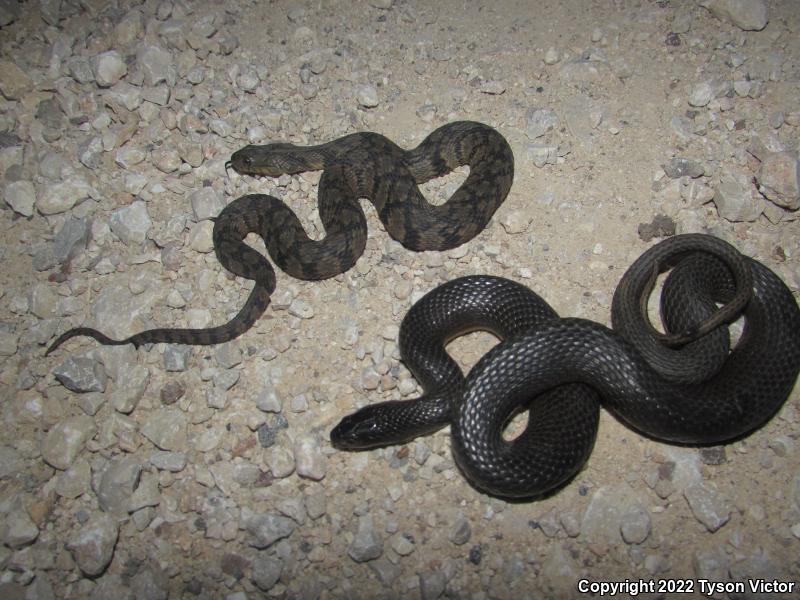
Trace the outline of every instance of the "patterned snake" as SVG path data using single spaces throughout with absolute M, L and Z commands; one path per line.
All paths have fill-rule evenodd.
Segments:
M 226 324 L 204 329 L 182 329 L 160 328 L 147 330 L 121 340 L 112 339 L 94 328 L 80 327 L 67 330 L 47 349 L 47 355 L 74 336 L 89 336 L 106 345 L 168 343 L 209 345 L 231 340 L 248 330 L 266 309 L 276 285 L 275 271 L 266 259 L 242 240 L 251 232 L 261 236 L 272 259 L 285 272 L 299 279 L 314 280 L 329 278 L 350 269 L 364 251 L 367 237 L 367 223 L 357 199 L 369 198 L 390 235 L 410 250 L 446 250 L 459 246 L 476 236 L 487 224 L 510 190 L 513 178 L 513 154 L 506 140 L 490 126 L 474 122 L 453 122 L 434 131 L 414 149 L 406 151 L 382 135 L 369 132 L 355 133 L 318 146 L 300 147 L 285 143 L 245 147 L 234 153 L 225 168 L 231 166 L 240 174 L 277 176 L 322 169 L 318 197 L 320 218 L 327 233 L 319 242 L 309 239 L 296 215 L 278 198 L 254 193 L 240 197 L 220 212 L 213 225 L 213 244 L 220 264 L 236 275 L 256 281 L 242 310 Z M 469 176 L 446 203 L 435 206 L 428 203 L 418 189 L 418 185 L 468 164 Z
M 542 298 L 520 284 L 496 277 L 476 276 L 452 280 L 431 291 L 412 307 L 401 324 L 399 344 L 402 357 L 426 393 L 417 400 L 385 402 L 369 405 L 344 418 L 330 435 L 337 448 L 354 450 L 403 443 L 450 423 L 453 453 L 458 466 L 475 487 L 500 497 L 533 497 L 551 492 L 569 480 L 583 465 L 591 451 L 597 430 L 600 403 L 626 424 L 654 439 L 682 444 L 715 444 L 734 440 L 763 425 L 785 402 L 800 372 L 800 310 L 791 292 L 773 272 L 721 240 L 696 233 L 672 237 L 650 248 L 627 270 L 613 296 L 611 329 L 588 320 L 572 318 L 559 319 Z M 452 338 L 476 329 L 487 330 L 503 339 L 476 364 L 466 378 L 444 349 Z M 672 267 L 662 289 L 662 316 L 667 334 L 658 334 L 647 318 L 647 300 L 658 274 Z M 515 440 L 505 440 L 502 434 L 510 418 L 529 408 L 527 427 Z M 727 324 L 743 314 L 745 329 L 732 351 Z

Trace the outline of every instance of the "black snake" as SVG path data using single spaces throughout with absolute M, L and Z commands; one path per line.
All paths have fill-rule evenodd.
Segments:
M 540 297 L 522 285 L 498 277 L 478 276 L 455 279 L 432 290 L 411 308 L 401 324 L 399 344 L 402 358 L 426 391 L 418 400 L 384 402 L 367 406 L 343 419 L 330 434 L 333 444 L 340 449 L 359 449 L 402 443 L 450 423 L 454 458 L 469 481 L 481 490 L 503 497 L 531 497 L 548 493 L 568 481 L 583 464 L 594 446 L 600 403 L 628 425 L 654 439 L 685 444 L 716 444 L 733 440 L 763 425 L 783 404 L 795 384 L 800 368 L 800 310 L 789 288 L 770 270 L 718 238 L 695 234 L 672 237 L 649 249 L 628 269 L 615 292 L 612 307 L 613 330 L 585 319 L 560 318 Z M 446 342 L 476 328 L 491 331 L 503 340 L 480 360 L 466 377 L 445 351 Z M 672 266 L 662 292 L 662 316 L 667 334 L 659 334 L 649 323 L 645 304 L 658 274 Z M 518 411 L 530 408 L 527 427 L 516 439 L 504 440 L 503 429 Z M 745 327 L 732 351 L 727 323 L 743 314 Z
M 404 150 L 379 133 L 358 132 L 318 146 L 301 147 L 286 143 L 247 146 L 233 154 L 228 164 L 241 174 L 277 176 L 322 169 L 318 195 L 319 216 L 327 234 L 323 240 L 310 240 L 296 215 L 280 200 L 269 195 L 249 194 L 234 200 L 216 217 L 213 230 L 213 245 L 220 264 L 236 275 L 256 281 L 242 310 L 226 324 L 203 329 L 155 328 L 117 341 L 92 328 L 80 327 L 67 330 L 47 349 L 47 355 L 74 336 L 89 336 L 106 345 L 159 343 L 214 344 L 233 339 L 249 329 L 267 308 L 276 284 L 275 272 L 265 257 L 242 241 L 251 232 L 261 236 L 272 259 L 284 271 L 298 279 L 315 280 L 329 278 L 348 270 L 364 252 L 367 236 L 367 223 L 357 199 L 369 198 L 390 235 L 410 250 L 446 250 L 459 246 L 476 236 L 487 224 L 510 190 L 513 178 L 513 152 L 504 137 L 488 125 L 466 121 L 447 124 L 434 131 L 413 150 Z M 465 165 L 470 169 L 467 179 L 443 205 L 430 205 L 418 189 L 418 185 Z

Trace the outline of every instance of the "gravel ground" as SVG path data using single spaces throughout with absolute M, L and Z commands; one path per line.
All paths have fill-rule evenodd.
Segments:
M 594 454 L 572 483 L 545 500 L 512 504 L 483 495 L 466 484 L 451 459 L 447 430 L 400 448 L 349 454 L 331 449 L 327 433 L 343 415 L 369 402 L 417 396 L 417 384 L 399 359 L 396 338 L 401 317 L 423 293 L 456 276 L 481 273 L 512 277 L 537 291 L 562 314 L 608 322 L 610 298 L 623 271 L 656 238 L 674 231 L 714 233 L 767 264 L 797 293 L 800 286 L 800 240 L 797 148 L 800 118 L 800 10 L 793 0 L 463 2 L 363 1 L 106 2 L 102 0 L 1 1 L 0 6 L 0 159 L 3 243 L 0 247 L 0 515 L 0 598 L 93 598 L 499 598 L 580 596 L 579 581 L 651 581 L 668 587 L 642 590 L 641 598 L 668 597 L 687 579 L 696 598 L 707 595 L 703 582 L 746 584 L 755 579 L 800 581 L 800 479 L 798 393 L 765 428 L 725 448 L 676 448 L 646 440 L 604 413 Z M 280 273 L 272 305 L 255 327 L 233 342 L 214 347 L 105 347 L 77 338 L 45 359 L 44 346 L 69 326 L 87 324 L 120 337 L 154 326 L 203 326 L 228 320 L 242 306 L 251 285 L 226 273 L 213 254 L 210 216 L 246 192 L 272 193 L 290 204 L 314 238 L 322 233 L 314 201 L 319 172 L 267 180 L 225 175 L 223 164 L 241 145 L 280 140 L 309 145 L 367 129 L 411 148 L 439 125 L 457 119 L 485 121 L 507 136 L 516 157 L 515 187 L 484 233 L 455 251 L 413 254 L 388 238 L 370 204 L 362 201 L 371 229 L 366 251 L 351 271 L 325 282 L 301 282 Z M 493 344 L 492 336 L 476 333 L 451 343 L 453 353 L 467 369 Z M 432 201 L 444 201 L 466 176 L 459 171 L 424 187 Z M 768 597 L 748 588 L 715 597 Z

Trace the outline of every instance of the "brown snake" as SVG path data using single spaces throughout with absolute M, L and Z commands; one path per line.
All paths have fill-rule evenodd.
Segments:
M 280 200 L 270 195 L 250 194 L 236 199 L 219 214 L 214 223 L 213 240 L 217 258 L 224 267 L 236 275 L 256 281 L 243 308 L 228 323 L 204 329 L 153 328 L 118 341 L 93 328 L 79 327 L 66 331 L 47 349 L 47 355 L 74 336 L 88 336 L 106 345 L 165 343 L 204 345 L 226 342 L 246 332 L 264 312 L 276 285 L 275 271 L 265 257 L 243 241 L 250 232 L 261 236 L 272 259 L 285 272 L 299 279 L 318 280 L 329 278 L 350 269 L 363 252 L 367 237 L 367 222 L 357 199 L 369 198 L 390 235 L 411 251 L 446 250 L 459 246 L 476 236 L 487 224 L 510 190 L 513 178 L 513 154 L 506 140 L 494 129 L 478 122 L 452 122 L 434 131 L 414 149 L 406 151 L 381 134 L 369 132 L 355 133 L 318 146 L 302 147 L 286 143 L 247 146 L 234 153 L 226 167 L 231 166 L 240 174 L 276 176 L 323 169 L 318 192 L 319 214 L 327 235 L 319 242 L 309 238 L 296 215 Z M 430 205 L 418 189 L 418 185 L 465 165 L 471 169 L 466 180 L 444 205 Z

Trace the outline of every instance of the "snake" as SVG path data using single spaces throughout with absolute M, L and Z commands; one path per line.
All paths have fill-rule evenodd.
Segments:
M 496 129 L 479 122 L 459 121 L 446 124 L 431 132 L 416 148 L 405 150 L 383 135 L 372 132 L 358 132 L 316 146 L 300 146 L 281 142 L 262 145 L 248 145 L 233 153 L 224 166 L 244 175 L 276 177 L 321 170 L 318 194 L 318 212 L 326 234 L 320 241 L 309 238 L 296 214 L 277 197 L 263 194 L 247 194 L 232 201 L 214 219 L 212 238 L 218 261 L 233 274 L 255 282 L 243 307 L 229 322 L 208 328 L 158 328 L 146 330 L 121 340 L 113 339 L 91 327 L 76 327 L 61 334 L 48 348 L 47 355 L 73 337 L 86 335 L 105 345 L 168 343 L 196 345 L 218 344 L 235 338 L 251 328 L 267 308 L 276 286 L 275 270 L 267 259 L 243 240 L 252 232 L 261 237 L 272 260 L 286 273 L 301 280 L 320 280 L 333 277 L 350 269 L 364 252 L 367 238 L 367 220 L 358 200 L 365 197 L 370 200 L 389 235 L 411 251 L 448 250 L 468 242 L 484 229 L 509 192 L 514 176 L 514 158 L 507 140 Z M 418 186 L 463 166 L 470 168 L 467 178 L 444 204 L 429 204 Z
M 668 443 L 699 446 L 722 444 L 744 437 L 766 423 L 787 400 L 800 372 L 800 311 L 791 291 L 773 271 L 719 238 L 703 234 L 681 234 L 664 240 L 646 250 L 625 272 L 613 295 L 610 327 L 582 318 L 559 318 L 545 300 L 524 285 L 499 277 L 476 275 L 454 279 L 433 289 L 410 308 L 400 326 L 399 347 L 402 359 L 424 389 L 420 398 L 369 404 L 342 419 L 329 434 L 334 447 L 352 451 L 405 443 L 449 424 L 453 459 L 469 483 L 479 490 L 502 498 L 534 498 L 549 495 L 566 485 L 582 467 L 593 449 L 601 406 L 627 426 L 649 438 Z M 487 330 L 501 339 L 465 376 L 446 350 L 447 342 L 473 330 Z M 648 299 L 660 275 L 666 271 L 661 294 L 662 333 L 651 324 L 647 311 Z M 527 426 L 516 438 L 506 439 L 504 432 L 511 418 L 528 410 Z M 744 325 L 737 341 L 731 323 L 742 318 Z

